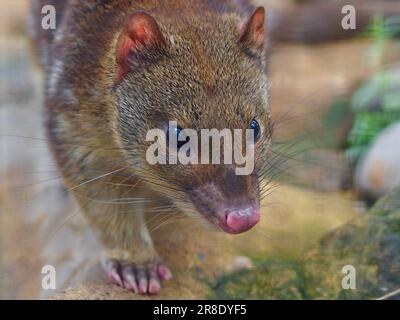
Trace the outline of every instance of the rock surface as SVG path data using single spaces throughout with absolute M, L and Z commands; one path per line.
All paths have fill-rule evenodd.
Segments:
M 140 299 L 136 295 L 106 283 L 97 263 L 98 247 L 74 203 L 66 194 L 55 166 L 48 159 L 45 137 L 40 133 L 42 108 L 41 81 L 30 62 L 28 41 L 24 30 L 29 2 L 4 0 L 0 4 L 4 14 L 1 42 L 7 49 L 0 54 L 5 67 L 0 79 L 6 84 L 1 89 L 0 117 L 2 121 L 0 143 L 2 147 L 0 175 L 0 299 L 36 299 L 41 296 L 57 299 Z M 189 221 L 175 221 L 160 228 L 157 240 L 162 255 L 173 268 L 174 280 L 165 285 L 161 295 L 154 298 L 195 298 L 244 296 L 239 290 L 254 298 L 306 298 L 299 259 L 302 251 L 315 244 L 322 235 L 357 215 L 351 196 L 337 192 L 325 194 L 287 187 L 278 189 L 274 191 L 263 205 L 262 223 L 250 233 L 236 237 L 212 233 L 197 228 Z M 318 144 L 320 133 L 326 129 L 322 124 L 319 115 L 334 97 L 350 92 L 356 83 L 373 75 L 382 65 L 366 63 L 372 43 L 368 39 L 310 47 L 289 45 L 276 47 L 270 61 L 271 107 L 277 126 L 276 135 L 284 140 L 304 134 Z M 58 291 L 41 292 L 41 267 L 47 264 L 56 265 Z M 327 179 L 317 171 L 332 171 L 331 165 L 312 154 L 313 161 L 308 164 L 325 185 Z M 399 59 L 398 49 L 393 43 L 385 51 L 385 64 L 393 63 Z M 253 267 L 243 271 L 243 255 L 252 262 Z M 233 273 L 238 261 L 241 271 Z M 272 0 L 280 5 L 282 1 Z
M 396 189 L 392 194 L 378 202 L 371 212 L 363 217 L 355 220 L 351 223 L 344 226 L 322 239 L 318 247 L 313 251 L 306 254 L 304 258 L 304 266 L 305 292 L 308 297 L 335 299 L 370 299 L 377 298 L 400 288 L 400 261 L 399 257 L 400 239 L 400 189 Z M 353 265 L 356 271 L 356 281 L 357 285 L 355 290 L 342 290 L 341 281 L 344 275 L 340 272 L 345 265 Z
M 297 286 L 298 281 L 296 269 L 291 268 L 292 264 L 286 262 L 288 257 L 299 257 L 303 249 L 312 246 L 324 233 L 356 216 L 352 201 L 341 194 L 323 194 L 300 190 L 296 188 L 285 187 L 274 193 L 264 205 L 262 221 L 255 229 L 242 235 L 233 236 L 194 227 L 190 219 L 180 219 L 162 228 L 161 232 L 154 234 L 156 245 L 167 263 L 172 269 L 174 278 L 162 288 L 161 294 L 155 297 L 141 297 L 106 283 L 100 268 L 96 262 L 90 263 L 84 259 L 75 266 L 75 279 L 71 278 L 68 285 L 70 288 L 50 297 L 52 299 L 197 299 L 221 297 L 227 298 L 303 298 Z M 66 255 L 62 251 L 55 255 L 60 258 Z M 90 256 L 95 254 L 90 248 Z M 272 261 L 271 266 L 264 261 Z M 53 253 L 52 258 L 57 263 Z M 290 204 L 285 200 L 291 199 Z M 88 246 L 87 240 L 84 246 Z
M 220 279 L 215 291 L 215 297 L 222 298 L 287 299 L 376 299 L 400 289 L 400 261 L 399 257 L 400 239 L 400 189 L 396 189 L 392 194 L 378 202 L 371 212 L 355 219 L 351 222 L 331 232 L 323 238 L 315 248 L 307 252 L 298 260 L 284 263 L 276 260 L 270 261 L 265 261 L 255 269 L 250 271 L 228 275 Z M 345 266 L 354 266 L 356 289 L 343 290 L 342 281 L 345 275 L 342 271 Z M 400 299 L 400 293 L 390 299 Z
M 376 199 L 390 192 L 396 187 L 400 185 L 400 149 L 399 145 L 400 137 L 400 122 L 397 122 L 381 132 L 375 140 L 367 153 L 359 162 L 356 168 L 355 177 L 355 186 L 360 192 L 362 194 L 371 198 Z
M 262 244 L 258 245 L 261 254 L 253 258 L 254 266 L 248 269 L 233 271 L 226 267 L 228 261 L 237 261 L 233 256 L 239 252 L 254 250 L 260 242 L 256 233 L 233 241 L 229 247 L 225 242 L 213 247 L 217 249 L 203 247 L 204 243 L 197 242 L 198 246 L 192 248 L 193 252 L 186 252 L 186 267 L 178 261 L 175 265 L 176 279 L 165 287 L 161 296 L 151 298 L 190 298 L 247 299 L 377 299 L 400 288 L 400 261 L 399 257 L 400 239 L 400 189 L 383 199 L 368 213 L 356 217 L 350 222 L 326 234 L 313 249 L 308 250 L 297 259 L 278 258 L 268 258 L 268 254 L 263 253 Z M 51 298 L 54 299 L 141 299 L 149 297 L 138 297 L 119 288 L 105 284 L 95 284 L 91 283 L 73 288 Z M 356 289 L 345 290 L 342 286 L 343 275 L 342 268 L 349 265 L 354 266 L 356 273 L 355 281 Z M 194 252 L 203 251 L 202 258 Z M 391 299 L 400 299 L 398 294 Z

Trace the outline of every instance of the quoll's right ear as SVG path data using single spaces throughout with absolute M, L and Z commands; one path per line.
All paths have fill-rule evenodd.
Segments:
M 248 50 L 254 54 L 258 54 L 262 53 L 264 49 L 265 39 L 265 11 L 264 7 L 258 7 L 247 22 L 241 26 L 240 35 L 240 43 L 243 49 Z
M 116 82 L 117 84 L 122 81 L 127 74 L 131 71 L 131 67 L 129 63 L 130 56 L 136 54 L 136 56 L 145 56 L 145 54 L 162 48 L 166 46 L 166 42 L 155 19 L 150 15 L 144 12 L 136 12 L 127 17 L 124 28 L 119 37 L 117 42 L 116 53 L 117 72 L 116 77 Z

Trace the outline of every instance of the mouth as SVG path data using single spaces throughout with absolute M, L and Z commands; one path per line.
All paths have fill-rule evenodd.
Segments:
M 214 183 L 204 185 L 197 189 L 191 191 L 189 198 L 195 212 L 202 217 L 204 221 L 209 222 L 205 225 L 209 225 L 219 229 L 229 234 L 238 234 L 243 233 L 253 228 L 260 220 L 260 211 L 258 198 L 252 194 L 248 195 L 238 190 L 238 192 L 225 194 Z

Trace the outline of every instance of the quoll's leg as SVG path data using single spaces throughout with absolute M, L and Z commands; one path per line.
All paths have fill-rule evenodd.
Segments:
M 99 203 L 94 201 L 80 201 L 82 209 L 91 226 L 106 249 L 102 261 L 103 267 L 110 281 L 115 284 L 140 294 L 157 294 L 161 288 L 161 282 L 171 279 L 172 275 L 168 267 L 163 263 L 153 247 L 153 243 L 146 225 L 143 204 L 138 203 L 133 205 L 109 204 L 104 204 L 104 201 Z M 119 196 L 114 194 L 114 200 Z
M 104 241 L 109 248 L 106 252 L 102 263 L 109 280 L 113 283 L 139 294 L 156 294 L 160 292 L 162 281 L 166 281 L 171 279 L 172 275 L 169 269 L 161 260 L 155 250 L 142 213 L 136 212 L 129 214 L 115 213 L 114 230 L 115 234 L 110 241 L 111 235 L 107 235 L 108 240 Z

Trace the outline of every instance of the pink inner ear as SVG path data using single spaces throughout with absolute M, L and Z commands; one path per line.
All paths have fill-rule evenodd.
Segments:
M 128 74 L 130 70 L 127 62 L 129 53 L 139 44 L 144 44 L 148 38 L 148 36 L 144 27 L 136 22 L 128 21 L 128 22 L 118 41 L 117 48 L 116 56 L 116 60 L 118 65 L 117 76 L 116 82 L 119 83 Z
M 258 37 L 262 37 L 262 40 L 264 40 L 264 24 L 265 18 L 264 9 L 262 10 L 256 11 L 254 18 L 254 22 L 256 35 Z
M 265 10 L 263 7 L 259 7 L 253 14 L 247 23 L 240 26 L 241 32 L 241 41 L 252 47 L 261 48 L 263 47 L 265 39 Z
M 127 62 L 128 56 L 131 49 L 135 46 L 135 42 L 130 38 L 124 34 L 122 34 L 118 42 L 118 47 L 116 55 L 117 66 L 118 65 L 116 82 L 118 83 L 121 82 L 126 75 L 129 71 L 129 68 L 126 62 Z
M 138 12 L 133 14 L 127 18 L 124 29 L 119 37 L 117 44 L 116 56 L 117 68 L 117 74 L 116 83 L 121 82 L 126 75 L 130 72 L 128 61 L 129 53 L 135 50 L 143 50 L 156 47 L 165 44 L 162 34 L 154 18 L 146 13 L 142 12 Z
M 130 29 L 131 33 L 129 36 L 139 42 L 143 44 L 145 43 L 148 37 L 145 29 L 144 26 L 140 25 L 136 25 L 138 26 L 134 26 Z
M 256 28 L 257 31 L 262 29 L 263 31 L 264 27 L 265 15 L 265 10 L 263 7 L 259 7 L 254 13 L 252 19 L 252 23 Z

